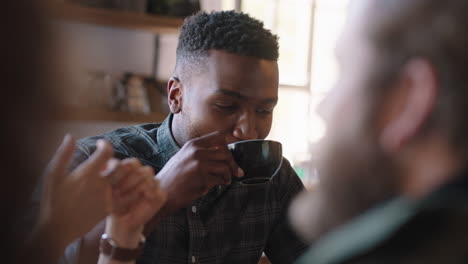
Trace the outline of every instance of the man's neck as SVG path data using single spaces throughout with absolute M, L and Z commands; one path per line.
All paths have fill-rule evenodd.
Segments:
M 171 122 L 170 126 L 170 130 L 173 137 L 176 143 L 181 147 L 185 144 L 188 140 L 185 135 L 187 135 L 186 130 L 188 129 L 182 123 L 181 117 L 177 114 L 173 114 L 172 122 Z
M 451 181 L 462 167 L 461 162 L 456 157 L 455 151 L 448 145 L 446 141 L 432 136 L 430 140 L 425 140 L 420 142 L 405 153 L 402 160 L 405 174 L 402 179 L 401 191 L 403 196 L 413 199 L 419 199 L 429 194 L 445 184 Z

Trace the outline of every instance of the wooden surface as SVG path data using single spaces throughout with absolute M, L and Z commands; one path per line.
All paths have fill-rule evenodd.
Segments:
M 137 123 L 155 123 L 164 121 L 167 115 L 162 113 L 147 113 L 149 114 L 141 113 L 118 112 L 103 110 L 86 109 L 74 108 L 64 108 L 58 113 L 53 114 L 58 120 L 73 121 L 105 121 L 114 122 Z
M 177 32 L 183 23 L 183 19 L 181 18 L 166 16 L 155 16 L 141 13 L 111 9 L 88 7 L 73 3 L 61 2 L 54 2 L 48 2 L 47 12 L 53 19 L 69 21 L 70 22 L 82 23 L 130 29 L 147 31 L 155 33 L 160 33 Z

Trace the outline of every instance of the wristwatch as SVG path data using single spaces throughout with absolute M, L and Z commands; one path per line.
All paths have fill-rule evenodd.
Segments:
M 124 262 L 135 260 L 140 256 L 143 251 L 145 242 L 145 238 L 142 234 L 139 244 L 137 248 L 132 249 L 119 247 L 118 245 L 111 237 L 104 233 L 101 237 L 100 242 L 100 253 L 107 256 L 112 259 Z

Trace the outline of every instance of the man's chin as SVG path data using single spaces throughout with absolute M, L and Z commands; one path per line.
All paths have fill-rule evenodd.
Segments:
M 398 172 L 393 162 L 374 146 L 367 144 L 353 145 L 342 142 L 331 145 L 322 152 L 322 157 L 317 164 L 320 176 L 319 184 L 312 192 L 300 194 L 293 202 L 289 213 L 290 221 L 299 235 L 309 242 L 313 242 L 335 228 L 344 224 L 355 217 L 395 195 L 395 182 Z M 356 148 L 363 151 L 356 152 Z
M 294 231 L 306 242 L 310 244 L 314 243 L 320 238 L 335 228 L 341 225 L 351 218 L 343 217 L 344 212 L 339 212 L 340 209 L 328 203 L 327 198 L 322 192 L 323 190 L 318 189 L 309 193 L 305 191 L 297 196 L 289 208 L 289 219 Z
M 314 222 L 316 222 L 312 219 L 317 213 L 317 207 L 314 201 L 315 194 L 311 192 L 304 191 L 298 195 L 291 204 L 289 211 L 289 220 L 294 230 L 304 241 L 309 243 L 313 242 L 316 235 L 314 231 Z

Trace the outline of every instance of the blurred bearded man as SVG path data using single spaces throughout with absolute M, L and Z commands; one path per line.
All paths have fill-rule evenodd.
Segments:
M 319 162 L 320 186 L 316 192 L 301 195 L 291 207 L 291 220 L 296 228 L 313 246 L 297 263 L 468 263 L 468 121 L 468 88 L 468 69 L 465 65 L 468 59 L 468 0 L 389 0 L 359 0 L 352 3 L 347 25 L 336 50 L 341 72 L 339 80 L 320 108 L 327 125 L 327 136 L 322 143 Z

